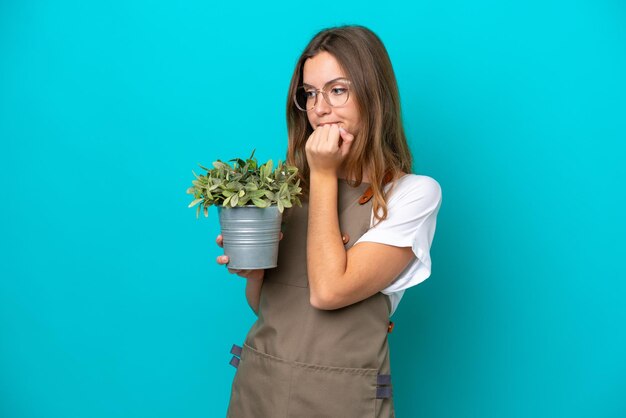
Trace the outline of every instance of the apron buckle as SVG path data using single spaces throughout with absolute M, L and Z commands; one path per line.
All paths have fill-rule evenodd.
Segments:
M 376 399 L 388 399 L 392 397 L 391 374 L 379 374 L 377 377 L 377 382 Z
M 229 364 L 236 368 L 238 368 L 239 362 L 240 364 L 240 359 L 242 351 L 242 347 L 238 346 L 234 343 L 230 351 L 230 353 L 234 355 L 233 356 L 230 361 Z

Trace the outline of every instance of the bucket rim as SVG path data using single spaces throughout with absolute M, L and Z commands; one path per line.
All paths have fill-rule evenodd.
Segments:
M 228 209 L 247 208 L 267 209 L 278 207 L 278 205 L 276 204 L 272 204 L 267 207 L 262 208 L 255 205 L 249 205 L 237 206 L 233 207 L 229 206 L 215 205 L 218 209 Z

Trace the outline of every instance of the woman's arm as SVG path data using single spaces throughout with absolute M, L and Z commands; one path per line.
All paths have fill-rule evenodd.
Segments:
M 337 309 L 363 300 L 387 287 L 406 267 L 411 260 L 415 257 L 410 247 L 397 247 L 390 245 L 369 242 L 359 243 L 346 251 L 341 237 L 337 210 L 338 170 L 348 154 L 355 137 L 344 129 L 335 124 L 325 124 L 317 127 L 308 139 L 305 147 L 310 170 L 309 213 L 307 239 L 307 267 L 310 291 L 310 303 L 320 309 Z
M 260 297 L 260 293 L 263 282 L 263 276 L 259 279 L 253 278 L 247 278 L 246 291 L 246 295 L 247 301 L 249 305 L 252 309 L 255 314 L 258 315 L 258 310 Z
M 258 310 L 260 297 L 260 293 L 263 282 L 265 270 L 263 269 L 248 270 L 228 269 L 229 273 L 238 275 L 247 279 L 246 288 L 246 299 L 253 312 L 258 315 Z M 227 265 L 229 261 L 229 257 L 225 255 L 221 255 L 216 258 L 217 264 Z M 223 238 L 221 234 L 215 239 L 218 246 L 223 247 Z M 279 241 L 283 235 L 281 231 Z
M 414 257 L 412 247 L 397 247 L 380 243 L 364 242 L 345 250 L 340 231 L 337 208 L 337 177 L 332 175 L 317 175 L 312 173 L 310 187 L 308 231 L 307 242 L 307 264 L 310 292 L 310 303 L 318 309 L 337 309 L 365 299 L 387 287 L 406 267 Z

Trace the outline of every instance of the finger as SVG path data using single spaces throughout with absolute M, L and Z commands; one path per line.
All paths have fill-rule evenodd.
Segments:
M 221 255 L 223 256 L 218 256 L 216 259 L 219 264 L 228 264 L 229 261 L 229 257 L 225 255 Z
M 219 234 L 216 239 L 216 242 L 218 246 L 223 247 L 223 238 L 221 234 Z
M 309 152 L 313 151 L 317 140 L 317 136 L 319 136 L 319 130 L 317 129 L 315 130 L 314 130 L 312 134 L 309 136 L 305 145 L 305 152 Z
M 346 156 L 349 152 L 352 145 L 354 141 L 354 135 L 350 134 L 348 131 L 343 128 L 339 128 L 339 132 L 343 141 L 340 148 L 342 158 Z
M 327 135 L 328 125 L 324 125 L 320 126 L 313 132 L 311 140 L 311 148 L 313 152 L 319 153 L 322 149 L 323 144 L 325 143 L 325 139 Z
M 341 138 L 339 126 L 336 124 L 331 124 L 329 130 L 328 135 L 326 139 L 326 146 L 330 151 L 335 152 L 339 149 L 339 142 Z
M 279 237 L 279 241 L 282 240 L 284 235 L 283 232 L 280 232 Z
M 264 274 L 264 270 L 255 269 L 253 270 L 242 270 L 239 274 L 240 276 L 245 278 L 248 279 L 263 279 Z
M 246 278 L 249 276 L 252 270 L 240 270 L 238 274 L 240 276 Z
M 341 138 L 345 141 L 352 142 L 354 139 L 354 135 L 353 135 L 346 130 L 345 128 L 341 127 L 339 127 L 339 132 L 341 136 Z
M 328 145 L 329 145 L 335 135 L 332 132 L 338 128 L 338 124 L 326 124 L 319 127 L 319 143 L 324 149 L 328 149 Z M 338 132 L 335 136 L 339 136 Z
M 311 143 L 312 150 L 316 152 L 318 152 L 319 151 L 320 143 L 323 142 L 324 128 L 324 126 L 322 126 L 315 130 L 315 131 L 312 136 L 313 136 Z

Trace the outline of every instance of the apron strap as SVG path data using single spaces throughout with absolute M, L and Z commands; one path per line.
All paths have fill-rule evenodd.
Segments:
M 371 199 L 373 195 L 373 191 L 371 186 L 369 186 L 360 198 L 359 200 L 359 204 L 362 205 L 366 203 Z M 390 171 L 387 171 L 383 178 L 382 185 L 383 187 L 392 180 L 393 176 L 391 169 Z

